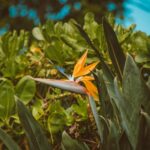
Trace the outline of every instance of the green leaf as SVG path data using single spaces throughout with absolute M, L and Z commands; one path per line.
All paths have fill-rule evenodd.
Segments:
M 118 76 L 120 80 L 121 81 L 122 81 L 123 73 L 124 66 L 125 62 L 125 56 L 118 41 L 115 33 L 112 28 L 109 24 L 104 18 L 103 20 L 103 24 L 104 32 L 105 34 L 108 47 L 108 51 L 111 59 L 116 71 Z
M 89 96 L 89 101 L 92 112 L 95 120 L 98 131 L 98 135 L 99 133 L 101 143 L 103 143 L 103 139 L 104 141 L 103 136 L 103 128 L 102 123 L 98 114 L 96 105 L 94 100 L 92 96 Z
M 62 135 L 62 143 L 61 144 L 62 150 L 89 150 L 88 146 L 84 143 L 81 143 L 73 139 L 64 131 Z
M 5 57 L 5 55 L 1 47 L 0 48 L 0 65 L 4 63 L 3 62 Z
M 141 77 L 140 71 L 139 69 L 134 62 L 132 57 L 129 55 L 128 54 L 127 60 L 125 66 L 123 77 L 123 93 L 125 100 L 128 104 L 125 106 L 129 107 L 130 104 L 131 109 L 130 109 L 127 111 L 129 116 L 128 117 L 129 121 L 127 123 L 129 124 L 130 128 L 126 128 L 126 132 L 133 147 L 135 147 L 137 143 L 137 138 L 139 127 L 139 114 L 141 107 L 142 106 L 143 106 L 145 111 L 149 113 L 150 113 L 150 102 L 149 100 L 150 96 L 150 92 L 148 88 L 145 83 Z
M 82 50 L 80 49 L 84 50 L 86 48 L 81 47 L 78 42 L 77 39 L 72 38 L 67 35 L 63 34 L 61 35 L 61 39 L 63 42 L 74 50 L 79 50 L 77 49 Z
M 139 127 L 139 111 L 141 110 L 137 109 L 133 109 L 135 108 L 131 105 L 132 101 L 129 104 L 124 98 L 118 86 L 117 80 L 115 78 L 114 83 L 114 85 L 116 97 L 117 98 L 113 99 L 117 107 L 121 118 L 121 122 L 123 129 L 124 129 L 127 136 L 131 145 L 133 146 L 131 147 L 135 150 L 137 144 L 137 140 Z M 138 110 L 138 114 L 137 112 Z
M 21 78 L 17 84 L 16 87 L 15 91 L 17 96 L 26 104 L 30 102 L 34 96 L 36 89 L 35 81 L 28 77 L 29 76 L 24 76 L 26 77 Z
M 150 62 L 150 55 L 146 54 L 140 54 L 135 56 L 135 61 L 138 63 L 143 63 Z
M 6 146 L 9 150 L 20 150 L 19 146 L 15 143 L 13 139 L 6 133 L 5 134 L 5 130 L 4 132 L 0 127 L 0 139 Z
M 67 125 L 69 120 L 68 121 L 69 117 L 68 118 L 67 114 L 66 110 L 62 107 L 60 101 L 56 101 L 56 102 L 51 104 L 50 109 L 48 120 L 47 122 L 49 131 L 51 132 L 49 133 L 58 133 L 56 132 L 61 131 L 63 130 L 65 125 Z
M 17 107 L 18 113 L 21 123 L 25 130 L 26 135 L 29 141 L 30 149 L 33 150 L 48 150 L 52 149 L 50 144 L 49 144 L 48 140 L 44 134 L 44 133 L 41 127 L 38 123 L 33 117 L 31 113 L 27 110 L 26 106 L 19 100 L 17 100 Z
M 62 65 L 63 64 L 65 60 L 65 55 L 63 50 L 62 52 L 63 47 L 63 43 L 61 41 L 55 40 L 55 41 L 45 47 L 44 50 L 46 54 L 49 59 L 56 62 L 60 65 Z
M 93 73 L 95 79 L 98 92 L 99 96 L 99 98 L 101 109 L 101 114 L 106 117 L 106 113 L 108 116 L 108 112 L 110 112 L 111 108 L 110 110 L 110 106 L 107 111 L 106 105 L 107 106 L 109 106 L 105 104 L 110 102 L 108 100 L 108 97 L 109 99 L 108 94 L 105 83 L 104 83 L 102 70 L 96 70 L 96 73 Z
M 87 101 L 86 101 L 82 99 L 78 98 L 77 100 L 78 104 L 73 104 L 71 107 L 74 112 L 80 116 L 77 120 L 79 121 L 82 120 L 86 120 L 88 118 L 87 105 Z
M 58 132 L 63 130 L 65 125 L 66 125 L 66 120 L 67 122 L 66 115 L 64 113 L 60 114 L 62 113 L 53 112 L 48 118 L 47 125 L 48 123 L 48 128 L 51 134 L 52 133 L 55 134 L 53 133 L 58 133 Z
M 129 54 L 126 61 L 124 72 L 123 75 L 123 92 L 125 99 L 129 101 L 131 103 L 132 101 L 133 108 L 136 108 L 137 106 L 137 109 L 141 107 L 141 105 L 143 106 L 145 111 L 150 114 L 150 100 L 149 102 L 150 95 L 150 91 L 146 84 L 142 78 L 141 73 L 139 69 L 135 63 L 133 59 Z
M 1 72 L 3 75 L 3 76 L 11 78 L 15 78 L 17 74 L 22 73 L 20 72 L 24 69 L 24 65 L 26 65 L 22 59 L 22 61 L 18 61 L 18 58 L 24 58 L 24 54 L 28 48 L 28 45 L 29 33 L 22 30 L 21 30 L 19 34 L 19 36 L 16 31 L 6 33 L 5 36 L 4 34 L 0 40 L 0 48 L 3 52 L 5 57 L 4 56 L 3 62 L 3 66 L 1 68 Z
M 124 129 L 128 139 L 133 149 L 136 149 L 136 147 L 138 143 L 139 125 L 140 120 L 140 116 L 139 114 L 141 109 L 141 105 L 147 112 L 149 112 L 150 104 L 149 100 L 150 94 L 149 90 L 142 78 L 139 70 L 132 58 L 132 57 L 128 55 L 127 58 L 125 65 L 123 76 L 122 89 L 122 91 L 121 91 L 116 79 L 115 80 L 113 84 L 113 79 L 108 77 L 104 72 L 104 80 L 110 97 L 111 103 L 113 107 L 117 117 L 119 117 L 119 120 L 121 120 L 121 125 L 123 129 Z
M 121 119 L 123 129 L 124 129 L 131 145 L 133 149 L 136 149 L 138 142 L 138 136 L 140 128 L 140 116 L 139 114 L 141 110 L 141 106 L 143 107 L 146 112 L 150 113 L 150 109 L 149 111 L 150 105 L 150 100 L 149 102 L 150 93 L 148 88 L 145 83 L 141 77 L 140 72 L 133 59 L 129 54 L 127 57 L 127 58 L 123 75 L 123 83 L 122 92 L 121 92 L 119 86 L 118 88 L 117 80 L 114 81 L 114 86 L 116 98 L 115 99 L 115 96 L 113 100 L 117 107 L 119 111 Z
M 42 40 L 41 41 L 43 40 L 44 42 L 45 39 L 42 33 L 42 31 L 39 27 L 35 27 L 34 29 L 33 27 L 32 33 L 34 37 L 38 40 Z
M 12 82 L 4 78 L 0 78 L 0 118 L 2 119 L 6 119 L 13 113 L 15 105 L 14 92 L 14 88 L 12 83 L 10 83 Z
M 38 120 L 43 116 L 45 112 L 44 113 L 43 107 L 44 101 L 43 103 L 42 99 L 37 99 L 34 101 L 34 105 L 32 107 L 32 114 L 35 119 Z

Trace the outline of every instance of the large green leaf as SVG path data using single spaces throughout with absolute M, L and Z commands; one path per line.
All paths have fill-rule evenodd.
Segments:
M 11 137 L 6 133 L 5 134 L 5 130 L 4 132 L 0 127 L 0 139 L 6 146 L 9 150 L 20 150 L 19 146 L 15 143 Z
M 133 149 L 137 149 L 136 148 L 138 141 L 140 114 L 141 106 L 149 113 L 150 103 L 149 101 L 150 93 L 148 88 L 141 77 L 140 72 L 138 68 L 133 60 L 131 56 L 128 55 L 127 58 L 125 65 L 123 76 L 123 84 L 122 91 L 120 91 L 120 86 L 119 88 L 116 78 L 113 84 L 113 79 L 109 78 L 108 78 L 107 74 L 104 73 L 104 78 L 108 93 L 111 99 L 110 99 L 114 109 L 117 112 L 119 112 L 119 115 L 115 114 L 120 117 L 122 128 L 124 129 L 128 139 Z
M 16 86 L 16 90 L 15 91 L 17 96 L 26 104 L 31 100 L 32 100 L 33 97 L 35 93 L 36 89 L 35 81 L 30 78 L 26 76 L 22 78 L 21 78 L 17 84 Z
M 129 104 L 127 104 L 128 109 L 130 106 L 131 108 L 125 113 L 128 114 L 128 121 L 124 127 L 128 126 L 127 125 L 127 124 L 131 127 L 129 128 L 125 128 L 127 135 L 133 147 L 136 146 L 137 142 L 137 137 L 139 130 L 139 114 L 141 107 L 142 106 L 146 112 L 148 112 L 150 115 L 150 102 L 149 100 L 150 96 L 150 92 L 144 81 L 141 76 L 139 68 L 138 68 L 130 55 L 128 55 L 127 60 L 125 66 L 123 77 L 123 88 L 122 90 L 125 101 Z
M 120 115 L 122 128 L 124 129 L 127 136 L 133 149 L 135 150 L 137 144 L 137 140 L 139 128 L 139 112 L 140 110 L 135 108 L 135 110 L 132 106 L 132 101 L 128 103 L 128 99 L 127 102 L 124 98 L 122 93 L 121 92 L 119 87 L 118 86 L 117 80 L 115 78 L 114 84 L 115 92 L 116 96 L 114 100 L 113 98 L 115 104 L 116 104 L 118 110 Z
M 122 93 L 119 88 L 116 80 L 115 79 L 114 85 L 116 97 L 117 98 L 113 99 L 119 111 L 121 118 L 122 126 L 125 131 L 128 138 L 133 149 L 136 149 L 138 142 L 138 136 L 140 128 L 140 114 L 141 106 L 143 107 L 145 111 L 149 112 L 150 104 L 149 97 L 150 99 L 150 93 L 148 88 L 141 77 L 140 72 L 138 68 L 130 55 L 128 55 L 127 58 L 123 75 L 123 82 Z
M 62 143 L 61 144 L 62 150 L 89 150 L 88 146 L 84 143 L 79 142 L 73 139 L 64 131 L 62 135 Z
M 50 144 L 49 144 L 48 140 L 44 134 L 44 133 L 41 127 L 38 123 L 33 117 L 31 113 L 27 110 L 26 106 L 19 100 L 17 100 L 17 107 L 18 113 L 21 123 L 25 130 L 26 135 L 29 141 L 30 147 L 31 150 L 48 150 L 52 149 Z
M 126 61 L 124 72 L 123 75 L 123 92 L 125 99 L 129 101 L 131 103 L 132 101 L 133 108 L 136 108 L 137 106 L 137 110 L 142 105 L 146 111 L 147 112 L 150 114 L 150 100 L 149 102 L 150 96 L 150 91 L 142 78 L 141 73 L 139 69 L 135 63 L 133 59 L 129 54 Z
M 0 118 L 2 119 L 6 119 L 11 115 L 14 110 L 15 103 L 14 94 L 14 88 L 12 83 L 10 83 L 12 82 L 4 78 L 0 78 Z
M 103 20 L 103 24 L 104 32 L 105 34 L 108 47 L 108 51 L 111 59 L 116 71 L 118 76 L 121 81 L 122 81 L 123 73 L 124 66 L 125 62 L 125 56 L 118 41 L 115 33 L 112 28 L 109 24 L 104 18 Z

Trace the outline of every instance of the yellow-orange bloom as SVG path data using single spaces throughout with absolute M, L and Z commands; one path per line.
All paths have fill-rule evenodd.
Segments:
M 65 75 L 68 79 L 69 80 L 64 79 L 60 80 L 49 79 L 35 78 L 29 77 L 37 81 L 46 84 L 51 85 L 51 86 L 66 90 L 73 92 L 79 93 L 81 94 L 85 94 L 89 96 L 91 96 L 96 100 L 98 100 L 98 92 L 96 86 L 91 82 L 95 79 L 91 76 L 86 74 L 89 74 L 95 68 L 98 63 L 98 62 L 93 63 L 89 65 L 85 66 L 87 55 L 88 51 L 87 50 L 77 62 L 75 65 L 72 76 L 68 75 L 65 73 L 63 68 L 59 67 L 57 67 L 60 72 Z M 85 87 L 79 84 L 82 82 L 85 86 Z
M 87 55 L 88 51 L 86 51 L 77 62 L 75 65 L 73 72 L 73 75 L 72 76 L 75 82 L 79 83 L 80 82 L 84 83 L 85 86 L 89 94 L 94 97 L 95 100 L 98 100 L 98 92 L 96 86 L 90 81 L 94 80 L 94 78 L 90 76 L 87 76 L 87 74 L 88 74 L 93 70 L 94 70 L 96 66 L 99 62 L 96 62 L 91 64 L 87 66 L 85 66 Z

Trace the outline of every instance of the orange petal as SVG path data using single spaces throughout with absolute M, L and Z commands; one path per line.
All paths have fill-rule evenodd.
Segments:
M 84 66 L 86 61 L 88 50 L 87 50 L 78 61 L 75 66 L 73 72 L 73 76 L 76 77 L 78 76 L 78 74 L 80 71 Z
M 89 73 L 93 70 L 94 70 L 94 69 L 99 62 L 94 62 L 96 63 L 93 63 L 81 69 L 76 75 L 77 76 L 73 76 L 76 77 L 85 75 Z
M 98 97 L 98 92 L 96 86 L 90 81 L 84 80 L 80 81 L 83 82 L 85 84 L 87 91 L 88 89 L 89 95 L 90 93 L 97 102 L 99 98 Z
M 80 78 L 79 76 L 79 81 L 88 80 L 89 81 L 94 80 L 94 77 L 90 76 L 84 76 Z

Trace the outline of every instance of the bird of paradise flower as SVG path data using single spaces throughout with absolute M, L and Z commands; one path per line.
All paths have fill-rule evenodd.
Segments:
M 58 88 L 69 91 L 81 94 L 84 94 L 88 96 L 90 105 L 97 127 L 99 136 L 100 136 L 101 142 L 103 141 L 103 136 L 102 125 L 101 127 L 99 116 L 97 111 L 95 101 L 93 100 L 98 100 L 98 93 L 97 89 L 93 83 L 91 82 L 95 79 L 92 76 L 88 75 L 91 71 L 95 69 L 96 65 L 100 62 L 96 62 L 91 64 L 87 66 L 85 66 L 87 55 L 88 51 L 86 51 L 77 62 L 74 67 L 73 72 L 74 73 L 70 76 L 64 73 L 64 71 L 59 69 L 68 79 L 62 80 L 49 79 L 35 78 L 31 78 L 34 79 L 36 81 Z M 82 82 L 85 86 L 85 87 L 80 84 Z
M 88 51 L 86 51 L 77 62 L 74 67 L 72 75 L 67 75 L 62 68 L 58 67 L 57 68 L 60 72 L 64 74 L 68 79 L 63 80 L 47 79 L 38 78 L 34 78 L 34 80 L 59 88 L 70 91 L 82 94 L 90 95 L 96 100 L 98 100 L 98 92 L 96 86 L 91 82 L 95 79 L 92 76 L 88 75 L 86 74 L 88 74 L 95 69 L 96 65 L 100 62 L 96 62 L 86 66 L 85 65 Z M 86 86 L 85 87 L 80 84 L 81 83 L 82 83 Z

